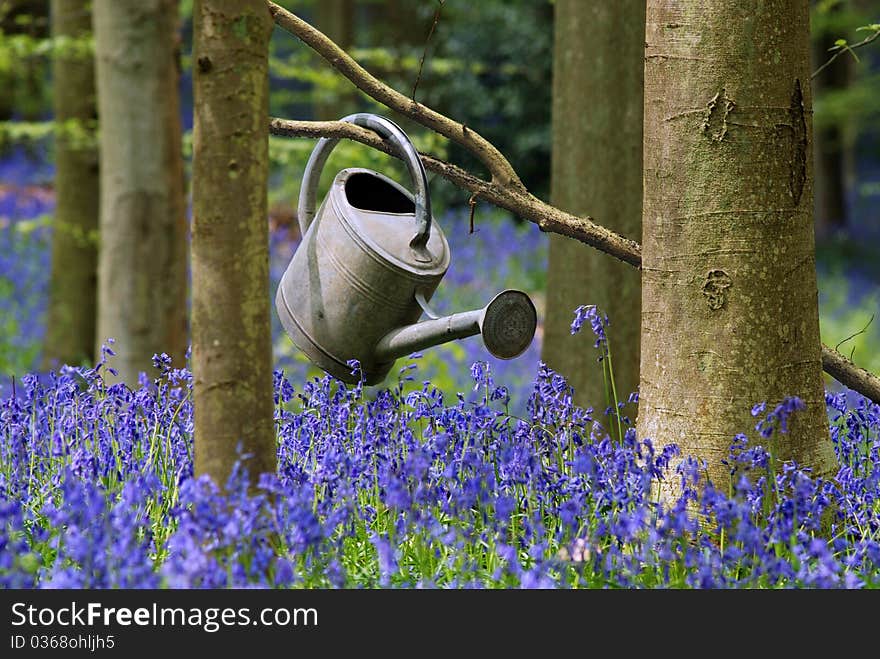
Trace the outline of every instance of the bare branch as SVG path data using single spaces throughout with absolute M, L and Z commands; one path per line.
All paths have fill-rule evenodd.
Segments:
M 494 182 L 515 188 L 525 189 L 512 166 L 497 148 L 473 130 L 409 98 L 386 85 L 364 69 L 343 50 L 325 35 L 294 14 L 272 2 L 268 2 L 269 11 L 278 26 L 294 35 L 314 50 L 366 94 L 388 107 L 405 115 L 469 150 L 486 166 Z
M 823 344 L 822 349 L 822 362 L 824 371 L 849 388 L 860 393 L 880 405 L 880 378 L 864 369 L 859 367 L 843 355 Z
M 641 249 L 637 243 L 596 224 L 590 218 L 572 215 L 542 201 L 525 190 L 486 181 L 475 176 L 457 166 L 427 154 L 420 154 L 426 169 L 440 175 L 492 204 L 506 209 L 518 216 L 537 224 L 542 231 L 557 233 L 576 239 L 638 268 L 641 262 Z M 372 131 L 347 122 L 335 121 L 296 121 L 270 118 L 270 133 L 284 136 L 346 138 L 360 142 L 393 156 L 398 157 L 396 150 Z

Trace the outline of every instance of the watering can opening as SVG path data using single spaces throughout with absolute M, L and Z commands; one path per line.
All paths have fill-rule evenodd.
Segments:
M 351 206 L 360 210 L 378 212 L 390 214 L 415 214 L 415 205 L 412 199 L 387 182 L 381 177 L 366 172 L 352 173 L 345 182 L 345 195 L 348 202 Z

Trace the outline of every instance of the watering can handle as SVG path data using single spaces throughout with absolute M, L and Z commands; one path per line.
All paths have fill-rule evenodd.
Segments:
M 357 113 L 345 117 L 340 120 L 372 130 L 385 139 L 389 140 L 398 150 L 406 165 L 414 185 L 414 195 L 416 232 L 410 242 L 411 247 L 420 251 L 424 249 L 429 237 L 431 220 L 431 212 L 426 172 L 418 152 L 403 130 L 389 119 L 370 113 Z M 298 205 L 298 221 L 303 236 L 315 215 L 317 192 L 320 176 L 327 159 L 340 138 L 321 138 L 312 152 L 304 171 Z

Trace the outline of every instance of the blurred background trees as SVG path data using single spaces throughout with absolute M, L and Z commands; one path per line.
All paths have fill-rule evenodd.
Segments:
M 134 3 L 93 0 L 95 55 L 100 131 L 100 155 L 101 159 L 98 286 L 97 349 L 109 338 L 116 340 L 114 366 L 119 375 L 109 377 L 135 387 L 140 372 L 152 372 L 152 355 L 165 352 L 181 364 L 188 345 L 187 274 L 187 240 L 178 85 L 178 0 L 145 0 Z
M 43 354 L 44 367 L 55 367 L 61 364 L 93 363 L 96 338 L 99 193 L 99 156 L 96 136 L 97 124 L 97 105 L 94 58 L 91 46 L 92 26 L 91 2 L 84 0 L 51 0 L 51 35 L 57 45 L 52 60 L 52 105 L 56 128 L 54 163 L 55 216 L 53 222 L 56 239 L 52 241 L 51 274 L 45 344 Z
M 603 226 L 641 243 L 643 83 L 645 27 L 645 5 L 638 0 L 608 3 L 557 0 L 555 7 L 555 36 L 552 111 L 552 180 L 551 203 L 571 213 L 594 216 Z M 630 266 L 564 236 L 551 235 L 550 241 L 546 297 L 545 331 L 541 357 L 552 368 L 565 376 L 575 389 L 575 399 L 584 406 L 614 406 L 610 383 L 604 375 L 609 363 L 597 367 L 594 350 L 572 350 L 570 331 L 573 309 L 584 303 L 595 304 L 612 319 L 609 331 L 616 394 L 623 400 L 639 388 L 639 337 L 641 298 L 640 273 Z

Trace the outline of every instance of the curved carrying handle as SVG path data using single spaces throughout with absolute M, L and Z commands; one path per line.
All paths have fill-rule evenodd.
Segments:
M 345 117 L 340 120 L 372 130 L 385 139 L 389 140 L 398 150 L 406 165 L 414 185 L 414 195 L 416 232 L 410 242 L 410 246 L 418 251 L 424 249 L 430 235 L 431 213 L 426 172 L 416 149 L 403 130 L 389 119 L 370 113 L 357 113 Z M 332 150 L 339 141 L 339 138 L 321 138 L 312 152 L 303 175 L 297 214 L 302 236 L 304 236 L 315 214 L 317 191 L 321 172 Z

